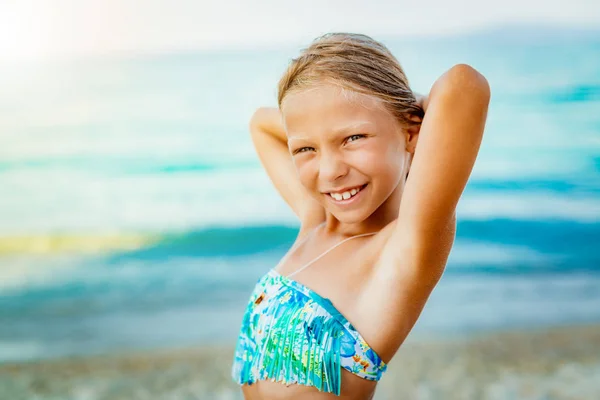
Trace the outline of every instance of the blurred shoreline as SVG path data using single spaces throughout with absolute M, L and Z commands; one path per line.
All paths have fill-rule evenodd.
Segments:
M 518 330 L 449 336 L 423 336 L 411 334 L 392 361 L 376 392 L 375 400 L 404 398 L 413 399 L 593 399 L 600 391 L 600 324 L 585 325 L 529 330 Z M 241 399 L 239 388 L 231 381 L 229 373 L 233 351 L 233 346 L 192 346 L 168 349 L 125 352 L 85 357 L 81 356 L 42 361 L 0 363 L 0 392 L 11 399 L 155 399 L 159 398 L 180 399 Z

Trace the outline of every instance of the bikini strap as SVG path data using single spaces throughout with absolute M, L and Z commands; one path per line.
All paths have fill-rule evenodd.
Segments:
M 310 236 L 321 226 L 325 224 L 325 221 L 317 226 L 310 232 L 306 234 L 304 238 L 299 241 L 293 246 L 289 249 L 287 253 L 283 256 L 277 265 L 273 268 L 271 269 L 275 270 L 283 263 L 288 259 L 290 255 L 294 253 L 297 248 L 302 244 L 307 241 Z
M 293 272 L 287 275 L 288 279 L 289 278 L 305 269 L 312 264 L 323 257 L 331 251 L 339 246 L 344 243 L 352 239 L 365 236 L 373 235 L 379 232 L 371 232 L 352 236 L 343 240 L 331 247 L 313 260 L 302 266 Z M 306 239 L 299 243 L 303 243 Z M 315 230 L 316 232 L 316 227 Z

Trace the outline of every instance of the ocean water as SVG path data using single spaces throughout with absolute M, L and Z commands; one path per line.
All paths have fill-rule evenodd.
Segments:
M 257 278 L 278 262 L 295 238 L 299 224 L 278 196 L 256 158 L 246 127 L 255 107 L 275 104 L 276 82 L 298 47 L 276 49 L 101 58 L 4 67 L 0 76 L 0 344 L 0 361 L 41 358 L 168 346 L 234 344 L 245 303 Z M 538 36 L 529 40 L 497 31 L 457 37 L 399 40 L 381 38 L 400 60 L 414 89 L 425 94 L 436 78 L 459 61 L 471 64 L 489 79 L 493 95 L 483 144 L 470 181 L 459 204 L 457 238 L 444 275 L 416 325 L 413 336 L 600 322 L 600 34 Z

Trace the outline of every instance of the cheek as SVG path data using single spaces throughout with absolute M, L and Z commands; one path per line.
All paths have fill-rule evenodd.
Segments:
M 355 165 L 360 165 L 360 170 L 369 175 L 371 179 L 383 180 L 385 181 L 390 180 L 394 181 L 396 177 L 400 175 L 402 157 L 392 146 L 383 146 L 383 145 L 363 150 L 355 154 Z
M 316 187 L 318 172 L 316 168 L 317 163 L 313 160 L 294 160 L 294 162 L 299 179 L 302 185 L 309 189 L 313 189 Z

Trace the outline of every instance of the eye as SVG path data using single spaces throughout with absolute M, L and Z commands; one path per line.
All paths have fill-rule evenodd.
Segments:
M 351 142 L 355 141 L 359 138 L 362 138 L 367 136 L 364 134 L 355 134 L 348 137 L 347 138 L 347 142 Z
M 314 149 L 311 147 L 304 147 L 297 149 L 293 151 L 293 154 L 296 154 L 306 152 L 312 150 L 310 149 Z

